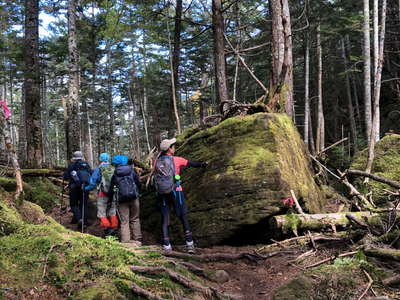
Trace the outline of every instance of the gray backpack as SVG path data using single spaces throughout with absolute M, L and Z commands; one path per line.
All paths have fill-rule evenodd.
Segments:
M 169 156 L 165 155 L 160 157 L 156 160 L 155 167 L 154 183 L 156 190 L 159 194 L 167 194 L 173 191 L 176 186 L 175 183 L 175 168 L 173 160 L 173 156 Z

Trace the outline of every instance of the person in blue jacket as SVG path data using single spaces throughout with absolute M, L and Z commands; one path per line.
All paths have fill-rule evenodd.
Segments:
M 89 183 L 90 184 L 85 187 L 85 191 L 91 191 L 97 187 L 97 216 L 100 221 L 100 225 L 104 230 L 104 235 L 107 236 L 115 234 L 118 229 L 118 219 L 117 214 L 116 205 L 115 201 L 109 201 L 108 195 L 110 187 L 112 177 L 114 173 L 114 167 L 109 163 L 110 158 L 108 153 L 101 153 L 99 157 L 100 165 L 96 168 L 94 170 L 90 178 Z

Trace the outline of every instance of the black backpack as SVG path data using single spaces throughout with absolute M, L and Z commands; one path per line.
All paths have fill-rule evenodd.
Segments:
M 175 187 L 175 168 L 173 160 L 173 156 L 164 155 L 160 157 L 156 160 L 155 167 L 154 183 L 156 190 L 159 194 L 167 194 L 173 191 Z
M 89 183 L 91 174 L 91 169 L 87 162 L 81 161 L 75 163 L 73 170 L 71 172 L 71 184 L 75 187 L 81 187 L 82 185 L 86 185 Z
M 134 172 L 131 166 L 123 166 L 121 167 L 117 167 L 114 174 L 116 182 L 116 186 L 118 190 L 118 202 L 129 202 L 135 200 L 138 196 L 138 189 L 135 182 L 134 177 Z

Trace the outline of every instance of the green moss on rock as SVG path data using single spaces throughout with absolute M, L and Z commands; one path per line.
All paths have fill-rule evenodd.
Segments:
M 183 184 L 190 213 L 189 217 L 197 242 L 202 245 L 226 242 L 233 238 L 239 241 L 245 239 L 250 231 L 255 233 L 254 226 L 268 230 L 266 221 L 269 217 L 282 211 L 281 199 L 289 197 L 291 188 L 304 204 L 304 209 L 315 213 L 323 211 L 325 204 L 323 194 L 314 181 L 307 152 L 298 132 L 290 119 L 284 114 L 257 113 L 243 117 L 230 118 L 213 127 L 200 131 L 181 141 L 177 146 L 177 155 L 193 161 L 206 161 L 210 163 L 206 169 L 196 168 L 188 168 L 182 172 Z M 159 226 L 159 213 L 154 210 L 154 193 L 143 199 L 144 227 L 152 231 Z M 180 223 L 172 222 L 174 239 L 182 236 Z M 258 236 L 259 242 L 263 236 Z M 153 200 L 146 199 L 153 196 Z
M 376 144 L 375 153 L 375 157 L 372 168 L 372 173 L 379 176 L 395 181 L 400 182 L 400 135 L 396 134 L 392 134 L 384 137 Z M 384 189 L 389 187 L 385 184 L 370 180 L 368 184 L 372 191 L 373 200 L 378 204 L 386 200 Z M 368 149 L 364 149 L 357 154 L 351 166 L 352 169 L 365 170 L 368 156 Z M 355 182 L 360 191 L 368 192 L 368 188 L 362 184 L 363 179 L 357 178 Z

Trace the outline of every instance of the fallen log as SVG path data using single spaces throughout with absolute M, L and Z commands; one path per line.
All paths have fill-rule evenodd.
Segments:
M 388 259 L 398 261 L 400 262 L 400 250 L 393 249 L 387 248 L 367 247 L 364 250 L 365 255 L 378 258 Z
M 344 227 L 350 225 L 350 220 L 346 216 L 346 212 L 341 213 L 313 214 L 296 214 L 278 215 L 271 218 L 270 224 L 273 228 L 281 230 L 284 234 L 294 230 L 314 230 L 318 231 L 330 228 L 334 225 L 335 226 Z M 363 212 L 354 212 L 350 213 L 356 218 L 359 219 L 363 218 L 364 219 L 371 220 L 375 217 L 378 217 L 382 214 L 365 211 Z
M 49 169 L 21 169 L 20 171 L 22 176 L 29 176 L 33 177 L 37 176 L 48 177 L 61 177 L 63 176 L 63 172 L 59 170 Z M 15 173 L 14 169 L 9 169 L 5 171 L 4 175 L 9 177 L 13 177 Z

